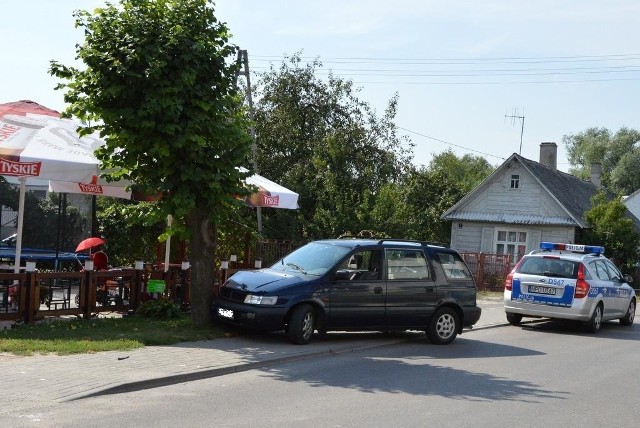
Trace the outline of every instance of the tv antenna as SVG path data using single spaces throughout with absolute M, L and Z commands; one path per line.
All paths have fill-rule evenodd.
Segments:
M 515 108 L 511 115 L 505 114 L 505 119 L 509 118 L 510 120 L 511 118 L 512 125 L 515 125 L 516 120 L 520 120 L 521 122 L 520 148 L 519 153 L 521 155 L 523 137 L 524 123 L 525 119 L 524 112 L 524 108 L 522 115 L 520 115 L 517 108 Z

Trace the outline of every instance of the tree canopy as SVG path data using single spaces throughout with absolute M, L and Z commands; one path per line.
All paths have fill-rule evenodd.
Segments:
M 266 234 L 274 233 L 283 238 L 306 239 L 335 237 L 349 231 L 355 232 L 369 228 L 371 206 L 385 184 L 399 180 L 410 163 L 411 145 L 398 135 L 394 121 L 397 105 L 397 97 L 391 98 L 381 118 L 366 102 L 358 98 L 357 90 L 350 81 L 343 80 L 330 73 L 325 81 L 317 77 L 322 64 L 318 61 L 303 65 L 298 55 L 293 55 L 279 67 L 262 74 L 256 89 L 255 124 L 257 139 L 257 162 L 260 173 L 299 193 L 300 209 L 296 212 L 265 213 Z
M 437 242 L 449 244 L 451 235 L 450 222 L 441 220 L 442 214 L 491 174 L 494 169 L 484 158 L 466 154 L 459 158 L 450 150 L 435 155 L 427 167 L 412 168 L 401 183 L 390 186 L 383 191 L 389 197 L 377 199 L 373 212 L 379 228 L 383 231 L 388 227 L 403 237 Z
M 202 325 L 209 319 L 214 276 L 216 225 L 238 202 L 234 197 L 248 193 L 241 182 L 245 175 L 236 168 L 245 165 L 251 146 L 246 117 L 241 107 L 241 98 L 234 83 L 237 67 L 233 60 L 238 48 L 229 43 L 229 29 L 217 20 L 212 2 L 205 0 L 120 0 L 119 7 L 109 4 L 92 12 L 75 11 L 76 25 L 84 29 L 85 41 L 77 46 L 77 57 L 85 64 L 83 70 L 52 61 L 50 70 L 53 75 L 68 81 L 57 86 L 66 90 L 64 98 L 69 105 L 64 115 L 74 115 L 90 125 L 83 132 L 99 131 L 107 143 L 96 153 L 104 167 L 114 169 L 110 179 L 127 178 L 145 193 L 162 195 L 156 206 L 156 214 L 172 214 L 178 224 L 185 224 L 190 231 L 190 260 L 192 268 L 192 315 L 196 324 Z
M 615 260 L 618 265 L 623 267 L 629 272 L 634 272 L 637 254 L 640 243 L 640 238 L 631 219 L 625 215 L 626 207 L 619 198 L 609 200 L 604 192 L 600 192 L 592 198 L 592 208 L 585 213 L 585 219 L 589 222 L 591 229 L 586 231 L 586 239 L 590 244 L 601 245 L 605 247 L 606 256 Z
M 568 172 L 582 179 L 589 179 L 591 164 L 600 163 L 602 174 L 601 178 L 603 186 L 613 193 L 631 194 L 640 187 L 640 169 L 636 168 L 640 163 L 640 148 L 637 144 L 640 140 L 640 132 L 624 127 L 613 134 L 609 129 L 593 127 L 574 135 L 565 135 L 563 139 L 571 166 Z

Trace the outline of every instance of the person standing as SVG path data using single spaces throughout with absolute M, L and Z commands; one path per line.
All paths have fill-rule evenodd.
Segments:
M 96 252 L 91 255 L 93 262 L 95 271 L 107 270 L 109 269 L 108 264 L 108 258 L 107 254 L 103 250 L 102 244 Z

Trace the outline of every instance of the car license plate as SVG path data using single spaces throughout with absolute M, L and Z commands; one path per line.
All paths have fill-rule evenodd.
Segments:
M 554 287 L 550 287 L 534 285 L 530 285 L 528 288 L 529 293 L 533 293 L 549 295 L 554 295 L 556 294 L 556 290 Z
M 221 308 L 218 308 L 218 315 L 225 318 L 232 319 L 234 318 L 234 314 L 232 310 L 225 309 Z

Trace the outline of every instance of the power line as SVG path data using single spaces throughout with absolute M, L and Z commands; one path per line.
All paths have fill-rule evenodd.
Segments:
M 407 132 L 432 140 L 439 142 L 465 150 L 487 156 L 493 157 L 504 161 L 506 158 L 484 152 L 472 149 L 458 144 L 453 143 L 440 139 L 405 128 L 404 127 L 396 126 L 396 128 L 400 129 Z
M 640 80 L 640 54 L 613 54 L 607 55 L 547 57 L 456 58 L 420 58 L 356 57 L 316 58 L 322 65 L 313 70 L 320 76 L 335 76 L 361 84 L 449 85 L 472 85 L 574 83 L 591 83 Z M 265 71 L 272 70 L 274 61 L 286 62 L 289 56 L 258 56 L 254 61 L 265 65 L 254 67 L 254 71 Z M 322 68 L 329 64 L 335 64 L 334 68 Z M 300 56 L 300 60 L 313 58 Z M 379 79 L 362 79 L 367 77 L 376 77 Z M 566 76 L 576 76 L 567 80 Z
M 463 58 L 404 58 L 382 57 L 340 57 L 298 56 L 302 60 L 319 60 L 324 63 L 383 63 L 387 62 L 411 65 L 427 64 L 452 65 L 452 64 L 459 65 L 495 63 L 524 64 L 528 63 L 535 64 L 547 63 L 586 62 L 619 61 L 640 60 L 640 54 L 611 54 L 607 55 L 560 56 L 538 57 L 491 57 L 481 58 L 477 57 Z M 253 60 L 264 61 L 279 61 L 292 56 L 282 55 L 256 55 Z

